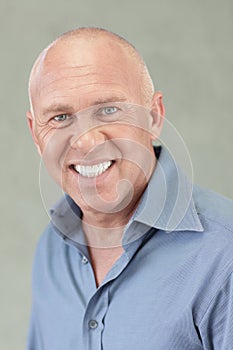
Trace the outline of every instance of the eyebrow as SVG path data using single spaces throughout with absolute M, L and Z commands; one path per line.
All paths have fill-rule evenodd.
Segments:
M 59 104 L 55 103 L 46 108 L 43 112 L 43 115 L 45 115 L 63 112 L 66 111 L 66 112 L 69 111 L 70 113 L 74 113 L 77 112 L 72 110 L 74 109 L 70 106 L 72 105 L 64 104 Z M 94 101 L 91 105 L 86 108 L 88 108 L 95 105 L 112 102 L 126 102 L 127 100 L 127 99 L 122 97 L 116 96 L 112 96 L 108 98 L 100 98 Z
M 127 100 L 128 99 L 121 97 L 119 97 L 115 96 L 117 97 L 113 97 L 105 98 L 101 99 L 101 98 L 95 101 L 92 105 L 96 105 L 104 103 L 113 102 L 126 102 Z

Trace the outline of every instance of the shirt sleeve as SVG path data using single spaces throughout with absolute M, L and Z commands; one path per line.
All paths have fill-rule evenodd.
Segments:
M 211 300 L 206 312 L 200 323 L 199 328 L 200 333 L 203 344 L 203 348 L 206 350 L 212 349 L 215 350 L 233 350 L 233 272 L 221 287 L 219 291 L 215 295 L 215 297 Z

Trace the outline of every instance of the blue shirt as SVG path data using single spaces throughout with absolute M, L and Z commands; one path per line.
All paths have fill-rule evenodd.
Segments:
M 233 202 L 216 194 L 198 187 L 193 187 L 166 150 L 162 149 L 156 168 L 138 207 L 125 229 L 123 240 L 124 253 L 110 270 L 102 284 L 97 289 L 91 264 L 84 241 L 81 225 L 81 211 L 69 197 L 65 196 L 51 212 L 51 221 L 38 243 L 33 270 L 33 301 L 28 345 L 27 350 L 200 350 L 233 350 Z

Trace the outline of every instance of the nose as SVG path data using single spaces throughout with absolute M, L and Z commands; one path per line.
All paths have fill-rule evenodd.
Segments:
M 77 134 L 72 136 L 70 140 L 70 144 L 71 148 L 76 150 L 83 154 L 84 155 L 91 151 L 97 146 L 101 145 L 102 144 L 106 141 L 106 137 L 103 131 L 99 128 L 93 128 L 81 134 L 77 135 Z

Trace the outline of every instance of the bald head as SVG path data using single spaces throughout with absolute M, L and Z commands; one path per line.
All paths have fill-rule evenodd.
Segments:
M 37 93 L 36 89 L 38 88 L 38 80 L 45 69 L 49 67 L 50 63 L 56 65 L 58 61 L 61 65 L 62 52 L 68 52 L 72 46 L 77 45 L 81 43 L 85 43 L 87 47 L 91 48 L 95 45 L 103 46 L 103 50 L 106 44 L 106 50 L 102 53 L 106 56 L 111 55 L 114 50 L 119 57 L 125 54 L 125 59 L 129 61 L 132 69 L 138 77 L 138 82 L 143 102 L 146 103 L 152 100 L 154 89 L 153 83 L 145 63 L 142 57 L 132 44 L 120 36 L 104 29 L 88 27 L 86 28 L 79 28 L 65 33 L 59 37 L 43 50 L 36 61 L 31 71 L 29 82 L 29 95 L 31 111 L 33 112 L 33 94 Z M 87 48 L 86 51 L 79 52 L 79 55 L 83 57 L 83 62 L 88 61 L 88 55 L 91 55 L 91 51 Z M 67 61 L 67 54 L 65 58 Z

